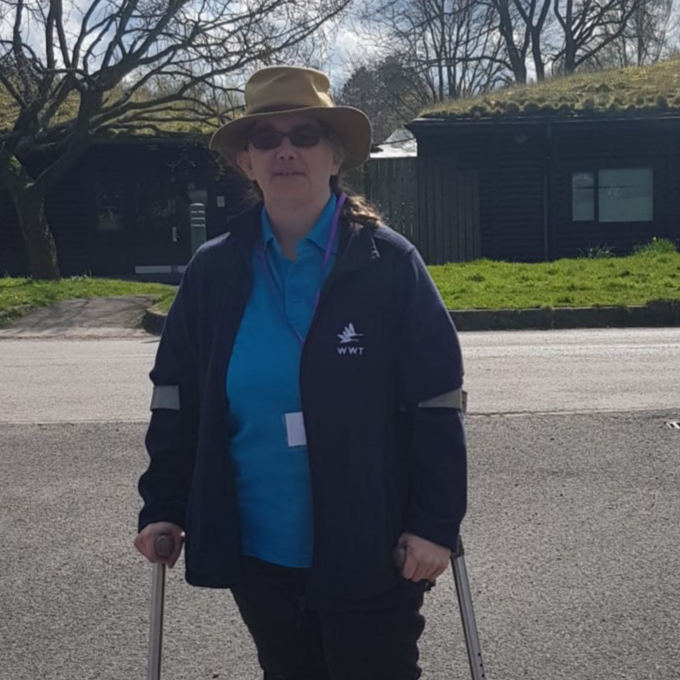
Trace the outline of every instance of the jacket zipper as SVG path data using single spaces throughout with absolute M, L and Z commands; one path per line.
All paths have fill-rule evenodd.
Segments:
M 305 401 L 305 391 L 303 383 L 304 367 L 307 354 L 307 347 L 311 339 L 321 313 L 325 308 L 328 296 L 337 279 L 343 275 L 341 268 L 347 252 L 347 247 L 339 255 L 333 268 L 321 291 L 318 304 L 312 319 L 301 353 L 299 382 L 301 402 L 303 415 L 306 411 Z M 313 520 L 313 532 L 312 559 L 309 571 L 313 571 L 317 560 L 316 540 L 318 509 L 317 497 L 314 490 L 314 471 L 315 467 L 313 451 L 307 436 L 307 448 L 310 471 L 312 498 Z M 306 430 L 310 429 L 305 425 Z
M 302 377 L 304 373 L 305 360 L 307 355 L 307 347 L 318 324 L 318 319 L 325 308 L 327 299 L 331 290 L 339 278 L 344 275 L 343 266 L 347 257 L 348 250 L 355 236 L 351 235 L 345 249 L 340 253 L 332 270 L 321 291 L 318 304 L 312 319 L 302 350 L 300 365 L 300 392 L 303 415 L 306 411 L 305 402 L 305 391 Z M 312 561 L 310 570 L 314 569 L 317 555 L 316 546 L 316 536 L 317 526 L 316 521 L 318 505 L 317 498 L 314 492 L 314 454 L 308 436 L 307 443 L 308 456 L 312 488 L 312 504 L 314 516 L 313 531 Z

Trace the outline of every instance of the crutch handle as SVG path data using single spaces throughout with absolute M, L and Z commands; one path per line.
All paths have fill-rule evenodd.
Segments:
M 154 543 L 154 550 L 157 557 L 161 559 L 168 559 L 174 551 L 175 544 L 174 543 L 174 539 L 172 535 L 168 533 L 164 533 L 157 536 Z
M 393 556 L 393 561 L 396 568 L 400 571 L 403 567 L 406 560 L 406 550 L 403 546 L 399 546 L 394 549 L 392 554 Z
M 406 549 L 402 546 L 397 546 L 393 551 L 393 561 L 396 568 L 401 571 L 406 560 Z M 462 540 L 459 535 L 457 541 L 456 549 L 451 552 L 451 560 L 465 555 Z
M 450 561 L 452 569 L 468 656 L 472 680 L 486 680 L 485 672 L 478 635 L 469 583 L 464 557 L 465 553 L 462 540 L 460 535 L 457 540 L 456 549 L 452 551 Z M 402 546 L 397 546 L 393 551 L 393 562 L 400 572 L 406 559 L 406 549 Z

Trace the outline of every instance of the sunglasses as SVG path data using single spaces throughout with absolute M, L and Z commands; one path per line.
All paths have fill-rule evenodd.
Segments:
M 273 129 L 266 129 L 254 132 L 251 136 L 249 142 L 255 148 L 259 150 L 271 150 L 279 147 L 284 138 L 288 138 L 293 146 L 297 148 L 311 148 L 317 145 L 323 138 L 327 137 L 327 133 L 323 128 L 312 125 L 301 125 L 295 127 L 289 132 L 283 132 Z

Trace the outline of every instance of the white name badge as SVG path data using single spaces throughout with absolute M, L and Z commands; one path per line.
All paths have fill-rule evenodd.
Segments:
M 288 446 L 291 447 L 306 446 L 307 442 L 304 421 L 302 412 L 296 412 L 294 413 L 286 413 L 285 418 Z

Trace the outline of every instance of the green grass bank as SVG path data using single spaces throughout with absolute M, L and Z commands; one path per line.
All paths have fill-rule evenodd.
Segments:
M 660 301 L 680 301 L 680 253 L 669 252 L 658 254 L 640 254 L 619 258 L 580 258 L 533 264 L 514 263 L 483 260 L 467 263 L 441 265 L 429 269 L 448 309 L 511 309 L 576 307 L 633 306 Z
M 680 254 L 666 242 L 643 247 L 637 254 L 627 257 L 603 257 L 607 252 L 597 252 L 598 257 L 586 257 L 531 264 L 483 260 L 429 267 L 430 271 L 449 310 L 484 310 L 583 307 L 605 307 L 636 306 L 663 301 L 680 301 Z M 147 295 L 154 298 L 156 310 L 167 312 L 174 298 L 176 288 L 167 285 L 85 277 L 66 278 L 58 281 L 38 281 L 26 278 L 2 277 L 0 281 L 0 316 L 7 322 L 31 309 L 67 299 L 130 295 Z
M 6 324 L 32 309 L 45 306 L 68 299 L 118 296 L 145 295 L 153 297 L 155 303 L 169 308 L 175 294 L 175 288 L 169 285 L 109 279 L 102 279 L 83 276 L 66 278 L 56 281 L 35 280 L 28 278 L 5 277 L 0 277 L 0 322 Z

